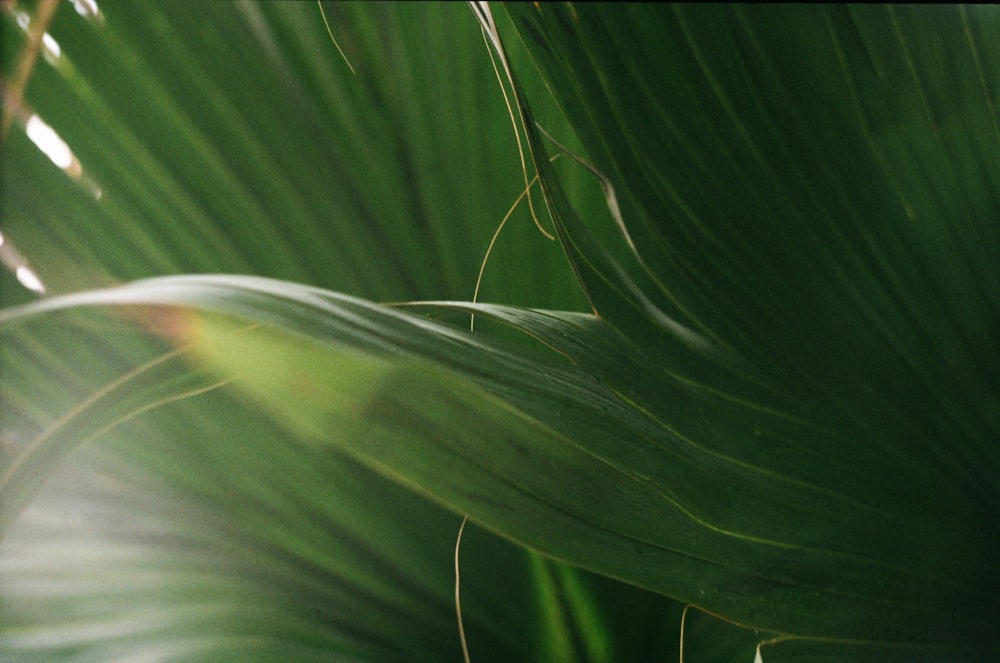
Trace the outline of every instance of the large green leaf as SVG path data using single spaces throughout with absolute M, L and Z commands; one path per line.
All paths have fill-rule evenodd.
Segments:
M 609 215 L 578 189 L 587 169 L 545 158 L 552 144 L 532 124 L 542 98 L 502 22 L 494 41 L 511 64 L 514 94 L 557 233 L 574 271 L 540 268 L 533 240 L 518 245 L 540 284 L 499 297 L 548 306 L 582 306 L 568 291 L 574 273 L 595 315 L 453 302 L 398 310 L 313 287 L 330 285 L 376 298 L 457 297 L 461 213 L 449 208 L 454 179 L 477 161 L 488 171 L 490 151 L 462 153 L 481 131 L 434 132 L 447 105 L 396 104 L 453 87 L 396 71 L 442 34 L 417 15 L 356 22 L 381 70 L 377 83 L 342 93 L 355 105 L 325 102 L 319 117 L 337 117 L 359 160 L 337 171 L 358 179 L 357 209 L 336 208 L 336 230 L 309 223 L 308 204 L 344 204 L 324 194 L 316 159 L 286 162 L 274 140 L 309 150 L 318 123 L 273 131 L 288 93 L 269 120 L 249 111 L 256 68 L 219 90 L 185 49 L 208 41 L 198 20 L 177 9 L 126 17 L 99 37 L 118 48 L 141 34 L 179 47 L 174 61 L 143 84 L 169 108 L 168 131 L 125 139 L 146 125 L 101 105 L 114 87 L 88 97 L 125 144 L 154 148 L 145 183 L 166 172 L 182 194 L 162 198 L 181 207 L 145 224 L 115 202 L 95 205 L 114 230 L 101 241 L 50 243 L 66 221 L 17 226 L 16 242 L 63 291 L 74 282 L 57 260 L 88 245 L 104 251 L 90 264 L 119 278 L 205 269 L 249 272 L 308 282 L 311 286 L 243 277 L 175 277 L 60 298 L 3 313 L 5 392 L 3 588 L 9 651 L 108 656 L 150 640 L 170 657 L 189 635 L 208 659 L 226 650 L 434 660 L 457 656 L 447 563 L 459 513 L 505 538 L 554 558 L 664 594 L 761 632 L 732 630 L 699 616 L 719 642 L 700 651 L 710 660 L 766 642 L 765 659 L 987 657 L 1000 583 L 990 562 L 1000 540 L 997 524 L 997 238 L 996 9 L 920 9 L 514 5 L 510 16 L 615 202 Z M 465 556 L 499 560 L 512 589 L 510 602 L 490 600 L 496 586 L 476 572 L 463 606 L 486 643 L 473 659 L 644 659 L 676 647 L 682 605 L 541 558 L 484 536 Z M 27 568 L 44 584 L 67 555 L 36 556 L 66 537 L 67 479 L 130 525 L 121 532 L 84 513 L 70 529 L 99 552 L 61 588 L 86 596 L 115 558 L 126 559 L 130 587 L 90 610 L 17 580 Z M 219 41 L 215 60 L 244 58 L 239 35 L 256 35 L 280 85 L 311 69 L 301 36 L 282 42 L 280 26 L 303 10 L 240 5 L 250 27 Z M 155 600 L 140 603 L 133 588 L 171 566 L 152 544 L 119 550 L 151 516 L 185 565 Z M 190 124 L 174 90 L 182 70 L 196 83 L 208 114 Z M 244 234 L 189 223 L 199 205 L 257 229 Z M 512 337 L 491 326 L 470 333 L 431 318 L 459 313 L 523 332 Z M 107 637 L 90 640 L 67 626 L 104 618 Z M 37 613 L 59 606 L 62 629 L 39 630 Z M 15 195 L 15 219 L 48 216 Z M 231 262 L 184 235 L 230 247 Z M 435 158 L 458 153 L 462 166 L 442 172 Z M 414 258 L 407 251 L 427 235 L 435 249 Z M 217 627 L 199 617 L 215 608 L 228 616 Z M 324 99 L 334 82 L 300 87 Z M 634 636 L 667 623 L 670 637 Z M 568 130 L 543 118 L 560 141 Z M 453 89 L 479 90 L 472 76 Z M 290 221 L 269 219 L 270 204 Z
M 48 31 L 62 55 L 39 58 L 20 107 L 4 106 L 19 117 L 3 145 L 3 250 L 15 245 L 53 293 L 73 291 L 141 277 L 182 272 L 223 271 L 302 280 L 377 299 L 470 298 L 489 238 L 524 184 L 509 118 L 474 17 L 463 5 L 326 5 L 330 24 L 359 74 L 353 76 L 328 38 L 318 6 L 310 3 L 168 3 L 149 7 L 101 4 L 101 19 L 88 20 L 62 2 Z M 284 430 L 215 389 L 218 377 L 195 370 L 123 321 L 71 316 L 3 332 L 2 353 L 3 493 L 0 550 L 0 659 L 114 660 L 136 655 L 173 659 L 444 660 L 461 656 L 452 590 L 452 550 L 460 518 L 334 452 L 307 449 Z M 543 559 L 470 525 L 462 548 L 462 604 L 469 645 L 476 660 L 619 660 L 677 647 L 681 604 Z M 550 306 L 584 306 L 558 245 L 541 238 L 522 204 L 496 242 L 480 296 Z M 84 173 L 59 171 L 26 137 L 24 124 L 35 111 L 72 147 Z M 3 7 L 4 80 L 9 83 L 28 43 L 20 27 L 35 7 Z M 600 200 L 589 174 L 557 163 L 583 199 Z M 2 274 L 5 306 L 31 298 L 11 275 Z M 708 623 L 701 630 L 709 652 L 723 625 Z M 746 638 L 733 632 L 721 651 Z M 548 127 L 565 126 L 551 112 Z
M 836 432 L 833 438 L 796 433 L 788 438 L 795 451 L 736 441 L 735 436 L 699 436 L 716 448 L 883 506 L 949 525 L 953 551 L 938 550 L 942 572 L 992 590 L 998 582 L 987 561 L 997 545 L 997 348 L 998 161 L 996 12 L 995 8 L 830 8 L 720 7 L 626 8 L 513 6 L 515 22 L 598 168 L 611 180 L 633 254 L 630 279 L 613 260 L 592 250 L 593 242 L 550 181 L 564 242 L 598 312 L 625 336 L 646 339 L 652 319 L 667 332 L 692 328 L 745 362 L 736 369 L 777 391 L 752 400 Z M 870 532 L 858 532 L 856 541 L 888 560 L 901 558 L 879 546 Z M 809 453 L 855 466 L 846 472 L 804 461 Z M 899 546 L 902 557 L 920 558 L 924 553 Z M 872 471 L 867 488 L 850 482 Z
M 713 389 L 715 366 L 667 366 L 661 352 L 624 339 L 591 316 L 479 306 L 476 311 L 517 325 L 558 352 L 514 351 L 497 342 L 330 293 L 273 282 L 198 278 L 149 282 L 118 291 L 66 298 L 36 309 L 101 303 L 199 307 L 269 326 L 261 329 L 173 312 L 150 319 L 202 357 L 196 362 L 227 378 L 299 438 L 342 449 L 376 469 L 524 543 L 558 557 L 670 594 L 749 625 L 794 635 L 853 641 L 976 643 L 991 631 L 994 596 L 980 581 L 989 577 L 989 553 L 995 543 L 988 518 L 964 492 L 940 487 L 933 501 L 920 498 L 929 478 L 845 435 L 774 409 L 762 390 L 755 402 Z M 956 567 L 956 545 L 970 560 Z
M 143 309 L 145 319 L 171 336 L 199 334 L 199 343 L 187 352 L 164 355 L 157 343 L 144 343 L 127 321 L 82 315 L 85 302 L 196 302 L 239 309 L 240 291 L 253 294 L 242 309 L 290 286 L 241 280 L 217 283 L 170 280 L 119 292 L 51 300 L 47 307 L 73 304 L 75 314 L 61 320 L 14 315 L 6 320 L 4 367 L 30 365 L 17 356 L 85 369 L 77 383 L 102 382 L 100 372 L 121 372 L 122 349 L 130 349 L 138 369 L 42 432 L 33 430 L 34 412 L 8 412 L 8 429 L 27 440 L 6 466 L 1 489 L 5 522 L 3 580 L 6 655 L 115 657 L 137 648 L 166 656 L 210 660 L 221 655 L 276 657 L 281 650 L 302 658 L 324 658 L 338 653 L 353 660 L 438 660 L 457 656 L 458 639 L 451 606 L 451 551 L 458 518 L 384 482 L 329 446 L 332 439 L 349 444 L 386 438 L 370 427 L 359 431 L 351 413 L 366 400 L 365 372 L 385 370 L 389 362 L 329 348 L 329 354 L 286 334 L 266 335 L 215 319 L 206 323 L 170 309 Z M 463 607 L 475 660 L 615 660 L 676 647 L 681 607 L 639 591 L 586 576 L 503 545 L 474 529 L 463 546 Z M 355 327 L 372 305 L 315 292 L 335 306 L 311 320 L 335 325 L 366 349 L 386 348 L 409 318 L 391 315 L 382 334 Z M 265 398 L 279 425 L 226 398 L 212 374 L 188 368 L 192 353 L 203 355 L 215 371 L 250 369 L 244 394 Z M 25 374 L 11 394 L 24 395 L 48 382 Z M 309 307 L 282 311 L 279 299 L 273 311 L 310 325 Z M 304 359 L 307 370 L 329 367 L 314 384 L 296 366 Z M 743 636 L 723 633 L 725 639 L 707 650 L 732 647 Z M 27 510 L 12 514 L 26 492 L 31 499 Z M 496 411 L 474 398 L 470 404 L 495 417 Z M 48 340 L 49 354 L 38 354 L 39 339 Z M 296 383 L 291 392 L 280 382 L 290 376 Z M 719 624 L 701 637 L 719 638 Z M 354 311 L 338 320 L 331 311 Z

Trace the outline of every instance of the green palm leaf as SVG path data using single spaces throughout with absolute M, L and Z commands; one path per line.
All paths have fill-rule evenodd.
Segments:
M 684 604 L 688 655 L 721 660 L 765 642 L 764 657 L 982 658 L 996 613 L 996 358 L 996 197 L 995 10 L 513 5 L 492 37 L 513 77 L 509 89 L 569 270 L 523 216 L 504 286 L 494 298 L 546 309 L 448 302 L 385 308 L 369 300 L 466 299 L 485 239 L 523 183 L 496 85 L 470 15 L 439 7 L 335 9 L 330 18 L 364 81 L 347 74 L 314 7 L 240 4 L 108 11 L 103 30 L 66 28 L 66 45 L 91 44 L 75 62 L 37 71 L 25 103 L 46 103 L 54 127 L 68 91 L 84 102 L 70 136 L 87 177 L 63 178 L 14 130 L 5 159 L 16 161 L 6 231 L 54 291 L 180 272 L 222 271 L 269 276 L 171 276 L 9 308 L 2 314 L 5 430 L 0 557 L 4 649 L 12 655 L 114 658 L 144 646 L 164 658 L 260 657 L 437 660 L 459 657 L 449 565 L 460 513 L 476 523 L 463 550 L 463 609 L 475 660 L 614 660 L 674 656 Z M 509 29 L 517 30 L 606 188 L 570 158 L 549 163 L 548 150 L 571 134 L 547 103 Z M 455 49 L 447 76 L 424 49 L 439 43 Z M 97 74 L 101 51 L 119 53 L 115 74 Z M 141 44 L 170 45 L 170 59 L 149 58 Z M 66 221 L 68 209 L 84 209 L 86 233 Z

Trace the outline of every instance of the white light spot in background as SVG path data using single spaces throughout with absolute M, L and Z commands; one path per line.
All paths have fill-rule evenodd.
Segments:
M 28 289 L 40 293 L 45 293 L 45 288 L 41 281 L 35 273 L 28 266 L 22 266 L 17 268 L 16 273 L 16 277 L 21 284 Z
M 23 286 L 36 293 L 44 294 L 46 290 L 41 280 L 30 267 L 25 257 L 0 233 L 0 263 L 12 272 Z
M 70 177 L 80 183 L 90 194 L 96 200 L 101 200 L 103 196 L 101 188 L 90 178 L 84 174 L 82 165 L 64 140 L 57 134 L 55 130 L 35 114 L 31 114 L 24 126 L 28 137 L 52 162 Z
M 46 60 L 51 65 L 55 66 L 62 56 L 61 48 L 56 40 L 47 32 L 42 35 L 42 53 Z M 25 33 L 29 32 L 31 21 L 30 15 L 23 11 L 18 10 L 14 12 L 15 19 L 17 24 Z
M 16 21 L 18 25 L 23 31 L 27 31 L 31 21 L 30 15 L 23 11 L 15 10 L 14 15 Z
M 94 20 L 102 20 L 103 18 L 97 4 L 96 0 L 72 0 L 73 7 L 79 15 L 87 19 Z
M 61 48 L 56 40 L 47 33 L 45 33 L 42 38 L 43 46 L 45 50 L 45 54 L 54 60 L 58 60 L 61 56 Z
M 26 123 L 26 133 L 30 140 L 57 166 L 63 170 L 69 171 L 76 161 L 71 150 L 53 129 L 33 113 Z

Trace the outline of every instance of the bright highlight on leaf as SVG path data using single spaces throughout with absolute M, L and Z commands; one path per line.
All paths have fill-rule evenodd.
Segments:
M 28 119 L 25 126 L 25 130 L 28 137 L 57 167 L 65 171 L 72 177 L 79 177 L 82 171 L 77 160 L 69 147 L 56 131 L 33 113 Z
M 86 19 L 100 22 L 103 21 L 103 16 L 96 0 L 71 0 L 74 8 L 78 14 Z
M 16 268 L 16 276 L 18 280 L 23 286 L 32 291 L 43 294 L 45 293 L 45 288 L 38 276 L 28 267 L 23 265 Z
M 62 55 L 61 48 L 56 40 L 46 31 L 42 36 L 42 42 L 43 56 L 49 64 L 55 66 Z M 23 11 L 15 10 L 14 14 L 17 24 L 23 31 L 27 33 L 30 27 L 31 21 L 30 15 Z
M 0 232 L 0 262 L 9 270 L 14 273 L 19 282 L 27 289 L 42 294 L 46 292 L 45 288 L 41 280 L 28 264 L 26 259 Z

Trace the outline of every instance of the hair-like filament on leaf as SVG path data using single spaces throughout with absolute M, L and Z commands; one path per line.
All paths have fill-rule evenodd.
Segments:
M 132 386 L 136 380 L 151 373 L 156 368 L 182 357 L 193 349 L 193 344 L 185 344 L 145 362 L 99 388 L 44 429 L 27 444 L 0 475 L 0 497 L 18 488 L 19 482 L 26 472 L 32 471 L 32 463 L 44 454 L 49 452 L 50 440 L 58 433 L 67 430 L 80 417 L 95 408 L 101 407 L 103 402 L 113 399 L 123 390 Z M 99 437 L 141 414 L 172 403 L 201 395 L 218 389 L 232 382 L 233 377 L 209 382 L 205 381 L 141 404 L 105 423 L 77 443 L 81 444 Z M 10 522 L 14 512 L 6 512 L 0 518 L 0 536 Z
M 355 70 L 344 51 L 335 38 L 328 20 L 321 0 L 317 0 L 318 5 L 328 34 L 332 42 L 347 65 L 352 74 L 357 74 Z
M 518 127 L 509 97 L 494 56 L 493 49 L 490 48 L 490 41 L 487 35 L 487 28 L 484 24 L 483 30 L 484 41 L 486 41 L 487 49 L 508 113 L 515 136 L 526 193 L 530 190 L 530 186 L 521 135 L 521 131 Z M 538 218 L 529 191 L 527 195 L 529 207 L 533 221 L 536 227 L 547 239 L 554 240 L 555 236 L 544 228 Z M 494 34 L 494 45 L 504 60 L 505 70 L 513 89 L 513 79 L 502 53 L 498 35 Z M 492 21 L 491 14 L 488 19 Z M 515 97 L 516 101 L 516 90 L 514 90 Z M 537 176 L 531 182 L 537 180 Z
M 538 182 L 539 177 L 537 173 L 526 185 L 526 187 L 515 200 L 500 222 L 493 235 L 489 243 L 480 266 L 472 299 L 473 304 L 477 302 L 482 279 L 485 271 L 486 264 L 492 252 L 499 235 L 514 212 L 520 204 L 526 197 L 530 200 L 530 188 Z M 470 330 L 474 331 L 475 314 L 470 315 Z M 561 155 L 557 154 L 550 159 L 553 161 Z
M 464 627 L 461 608 L 460 597 L 460 578 L 459 555 L 461 542 L 464 529 L 468 521 L 468 515 L 465 515 L 460 525 L 456 539 L 454 555 L 454 562 L 455 584 L 454 598 L 457 618 L 458 629 L 462 648 L 464 663 L 471 663 Z

